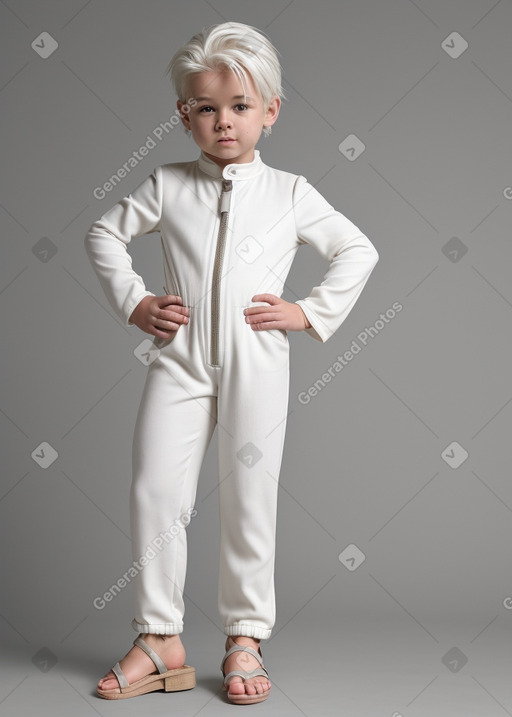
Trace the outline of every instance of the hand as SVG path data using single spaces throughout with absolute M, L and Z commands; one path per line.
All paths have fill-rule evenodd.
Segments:
M 249 307 L 244 310 L 246 318 L 246 323 L 250 323 L 252 330 L 281 329 L 297 331 L 312 327 L 299 304 L 288 302 L 277 296 L 272 294 L 261 294 L 252 297 L 252 301 L 259 302 L 267 302 L 271 306 L 263 306 Z
M 160 297 L 148 295 L 141 300 L 132 313 L 129 320 L 143 331 L 152 335 L 164 338 L 168 338 L 179 329 L 180 325 L 188 323 L 189 309 L 183 306 L 181 297 L 169 294 Z

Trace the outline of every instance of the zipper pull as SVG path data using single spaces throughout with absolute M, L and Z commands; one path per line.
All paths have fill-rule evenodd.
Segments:
M 232 187 L 232 180 L 222 179 L 222 192 L 221 196 L 220 209 L 221 213 L 229 211 Z

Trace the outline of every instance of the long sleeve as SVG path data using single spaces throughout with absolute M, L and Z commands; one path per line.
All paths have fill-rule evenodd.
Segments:
M 312 326 L 304 330 L 317 341 L 325 342 L 336 331 L 351 311 L 379 258 L 377 251 L 368 238 L 346 217 L 331 206 L 327 201 L 303 176 L 299 176 L 295 184 L 293 201 L 297 235 L 301 243 L 307 243 L 314 247 L 330 264 L 321 284 L 314 287 L 308 297 L 294 302 L 300 305 Z
M 109 302 L 116 313 L 128 327 L 134 325 L 128 320 L 134 309 L 145 296 L 154 294 L 146 289 L 143 279 L 132 268 L 132 258 L 126 248 L 131 239 L 159 230 L 162 208 L 162 175 L 160 167 L 156 167 L 150 176 L 143 181 L 128 195 L 122 199 L 92 224 L 85 237 L 84 242 L 86 252 Z

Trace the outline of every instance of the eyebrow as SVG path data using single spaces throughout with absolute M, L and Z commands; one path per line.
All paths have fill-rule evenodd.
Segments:
M 232 97 L 233 101 L 235 99 L 245 99 L 253 101 L 253 98 L 249 96 L 245 95 L 238 95 Z M 212 98 L 208 97 L 196 97 L 195 99 L 197 102 L 202 101 L 212 101 Z

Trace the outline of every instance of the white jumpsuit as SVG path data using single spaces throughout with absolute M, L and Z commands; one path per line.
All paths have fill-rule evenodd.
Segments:
M 125 246 L 135 237 L 160 231 L 167 292 L 181 297 L 190 317 L 169 339 L 153 338 L 160 353 L 148 368 L 134 433 L 132 458 L 131 521 L 133 559 L 138 561 L 159 536 L 164 545 L 140 570 L 135 579 L 136 612 L 131 626 L 140 633 L 176 634 L 183 631 L 184 604 L 183 599 L 187 559 L 186 520 L 194 506 L 199 472 L 216 424 L 218 429 L 220 540 L 218 607 L 225 634 L 268 639 L 275 621 L 274 565 L 278 483 L 285 435 L 289 393 L 289 344 L 286 330 L 253 330 L 245 320 L 243 308 L 267 304 L 251 301 L 254 294 L 271 293 L 280 297 L 297 248 L 307 242 L 330 263 L 321 285 L 314 287 L 308 297 L 298 301 L 311 325 L 305 332 L 324 343 L 348 316 L 378 260 L 377 250 L 357 226 L 333 208 L 304 177 L 267 166 L 256 149 L 253 162 L 220 167 L 202 152 L 196 161 L 160 165 L 133 191 L 92 224 L 85 238 L 85 249 L 110 304 L 126 326 L 136 305 L 147 295 L 154 295 L 135 271 Z

